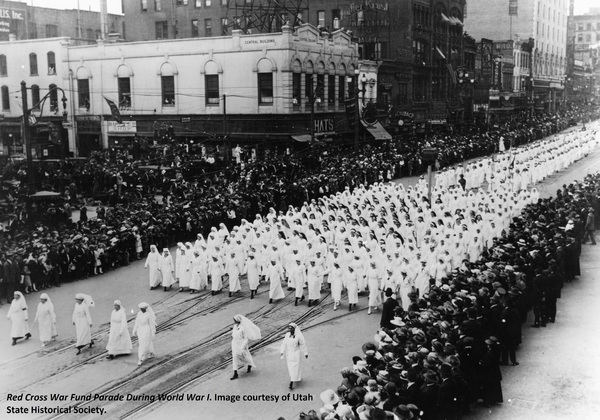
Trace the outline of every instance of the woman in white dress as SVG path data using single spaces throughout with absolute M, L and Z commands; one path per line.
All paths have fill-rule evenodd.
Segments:
M 11 333 L 12 345 L 16 344 L 18 340 L 22 338 L 29 339 L 31 335 L 28 324 L 28 308 L 24 297 L 22 293 L 16 290 L 9 310 L 6 317 L 11 320 L 12 324 Z
M 108 352 L 107 359 L 112 360 L 115 356 L 123 354 L 131 354 L 132 348 L 132 343 L 128 329 L 126 312 L 119 300 L 114 300 L 114 308 L 111 314 L 110 323 L 109 339 L 106 348 Z
M 89 307 L 94 307 L 95 305 L 91 297 L 81 293 L 75 295 L 76 302 L 72 317 L 72 321 L 76 328 L 76 338 L 77 336 L 76 344 L 77 354 L 80 354 L 82 348 L 88 344 L 90 348 L 94 346 L 94 341 L 91 337 L 92 318 L 89 311 Z
M 301 381 L 301 366 L 302 354 L 308 359 L 308 352 L 304 337 L 299 327 L 294 323 L 290 323 L 288 332 L 287 332 L 280 348 L 281 358 L 286 360 L 288 370 L 290 377 L 289 390 L 293 389 L 294 383 Z
M 157 249 L 156 245 L 150 245 L 150 251 L 147 257 L 144 268 L 149 268 L 149 279 L 150 289 L 152 290 L 160 285 L 161 281 L 161 277 L 160 273 L 159 268 L 161 257 Z
M 201 288 L 207 288 L 207 271 L 205 257 L 200 253 L 202 252 L 201 248 L 194 248 L 192 257 L 191 262 L 191 271 L 192 273 L 190 281 L 190 294 L 198 293 Z
M 269 297 L 269 303 L 271 303 L 275 300 L 283 299 L 285 295 L 282 288 L 282 280 L 284 277 L 283 269 L 280 264 L 276 262 L 275 258 L 271 257 L 271 264 L 266 269 L 266 277 L 270 284 Z
M 176 282 L 173 276 L 174 270 L 174 266 L 173 259 L 170 253 L 168 248 L 163 248 L 163 254 L 160 258 L 159 265 L 159 270 L 161 274 L 162 280 L 162 285 L 165 292 Z
M 251 293 L 251 299 L 254 299 L 254 297 L 257 292 L 260 280 L 260 269 L 259 264 L 254 254 L 250 253 L 247 258 L 246 263 L 245 270 L 247 274 L 247 278 L 249 286 Z
M 247 373 L 251 372 L 252 367 L 256 367 L 254 363 L 248 347 L 248 340 L 257 340 L 261 338 L 260 329 L 251 321 L 242 315 L 238 314 L 233 317 L 234 323 L 232 331 L 232 360 L 234 375 L 229 379 L 234 380 L 238 378 L 238 373 L 237 371 L 247 365 Z
M 138 337 L 138 367 L 146 358 L 154 357 L 154 349 L 153 342 L 156 332 L 156 320 L 155 315 L 151 307 L 146 302 L 142 302 L 138 306 L 140 310 L 138 311 L 133 330 L 133 335 Z
M 50 340 L 55 340 L 57 335 L 56 324 L 56 317 L 53 305 L 47 293 L 42 293 L 40 296 L 40 302 L 38 305 L 34 322 L 38 322 L 41 346 L 43 349 Z
M 179 246 L 176 263 L 176 279 L 179 283 L 179 292 L 183 292 L 185 289 L 189 289 L 192 272 L 191 271 L 191 260 L 192 258 L 191 245 L 189 251 L 182 242 L 181 245 Z

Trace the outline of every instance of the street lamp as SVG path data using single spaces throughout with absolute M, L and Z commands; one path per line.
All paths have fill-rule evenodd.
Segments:
M 28 108 L 27 95 L 27 90 L 26 81 L 21 81 L 21 89 L 23 112 L 23 120 L 22 124 L 23 128 L 23 133 L 24 147 L 26 148 L 27 166 L 29 189 L 29 193 L 32 194 L 35 192 L 35 180 L 33 166 L 33 161 L 31 146 L 30 119 L 30 115 L 31 111 L 39 106 L 43 110 L 43 104 L 48 97 L 54 92 L 61 91 L 62 95 L 63 109 L 63 120 L 66 120 L 68 114 L 66 108 L 67 99 L 64 91 L 62 88 L 56 87 L 51 88 L 47 94 L 37 103 L 33 104 L 32 108 Z

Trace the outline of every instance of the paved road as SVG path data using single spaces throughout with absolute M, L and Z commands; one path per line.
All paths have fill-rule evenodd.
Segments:
M 253 300 L 246 297 L 231 300 L 224 295 L 209 297 L 149 290 L 142 260 L 105 275 L 68 284 L 48 291 L 57 311 L 60 342 L 41 353 L 35 325 L 33 339 L 11 348 L 9 338 L 0 342 L 0 418 L 40 418 L 38 414 L 6 416 L 6 407 L 10 405 L 30 407 L 36 403 L 7 402 L 7 392 L 46 395 L 51 393 L 84 394 L 108 391 L 108 395 L 152 395 L 172 389 L 177 395 L 211 395 L 211 401 L 155 403 L 135 413 L 136 418 L 197 418 L 200 412 L 205 419 L 239 419 L 296 418 L 298 412 L 320 407 L 319 392 L 340 383 L 339 369 L 351 363 L 351 356 L 359 354 L 361 344 L 371 340 L 378 324 L 379 314 L 367 316 L 364 309 L 350 314 L 344 310 L 332 311 L 329 297 L 315 309 L 290 305 L 290 298 L 271 309 L 264 294 Z M 600 320 L 596 310 L 600 289 L 598 282 L 600 247 L 585 246 L 582 257 L 582 277 L 567 286 L 560 301 L 557 322 L 544 329 L 526 329 L 524 344 L 518 356 L 522 365 L 504 369 L 505 404 L 488 411 L 478 409 L 469 419 L 495 418 L 499 419 L 542 418 L 583 419 L 594 418 L 600 402 L 600 369 L 595 357 L 600 340 L 594 333 Z M 140 301 L 148 301 L 156 308 L 158 319 L 162 326 L 156 341 L 157 358 L 139 369 L 134 355 L 109 362 L 104 360 L 103 347 L 106 343 L 106 324 L 115 298 L 121 299 L 129 312 Z M 262 320 L 263 332 L 269 333 L 269 341 L 253 351 L 258 368 L 249 375 L 242 374 L 239 380 L 230 382 L 229 339 L 230 320 L 235 313 L 254 314 Z M 285 324 L 292 320 L 302 319 L 310 355 L 303 368 L 304 382 L 291 394 L 287 389 L 288 378 L 285 363 L 279 359 L 279 346 Z M 96 302 L 92 314 L 98 345 L 75 358 L 73 346 L 74 331 L 70 321 L 74 294 L 80 291 L 92 294 Z M 563 184 L 600 170 L 600 149 L 561 174 L 551 177 L 540 186 L 541 194 L 550 194 Z M 139 402 L 114 403 L 105 401 L 86 405 L 110 410 L 104 418 L 121 416 L 140 406 Z M 256 398 L 279 397 L 278 402 L 214 402 L 215 394 Z M 0 337 L 9 337 L 6 304 L 0 307 Z M 33 319 L 39 293 L 28 295 L 30 319 Z M 68 402 L 44 402 L 45 407 L 74 405 Z M 99 418 L 97 414 L 71 415 L 66 418 Z M 194 377 L 200 377 L 183 388 L 178 385 Z M 415 178 L 400 181 L 414 184 Z M 363 296 L 359 309 L 367 302 Z

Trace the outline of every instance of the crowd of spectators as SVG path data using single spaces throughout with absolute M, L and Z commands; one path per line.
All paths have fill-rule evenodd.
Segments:
M 149 250 L 149 244 L 156 244 L 159 249 L 173 245 L 177 241 L 193 239 L 197 233 L 207 234 L 211 227 L 223 222 L 230 227 L 255 214 L 264 214 L 271 207 L 279 210 L 346 189 L 422 172 L 425 167 L 420 155 L 424 147 L 438 147 L 440 159 L 438 163 L 441 167 L 538 139 L 561 130 L 570 124 L 580 111 L 572 110 L 549 115 L 537 115 L 526 123 L 509 123 L 482 133 L 467 127 L 461 133 L 439 134 L 388 145 L 363 144 L 357 149 L 348 145 L 319 145 L 300 152 L 267 159 L 227 165 L 221 160 L 195 154 L 187 147 L 172 141 L 160 148 L 142 147 L 133 151 L 113 149 L 95 153 L 84 163 L 65 160 L 51 170 L 36 167 L 38 188 L 58 191 L 63 199 L 60 203 L 34 202 L 28 206 L 26 165 L 13 162 L 5 167 L 3 179 L 19 181 L 21 185 L 11 190 L 8 199 L 13 214 L 2 234 L 1 254 L 19 261 L 19 269 L 31 271 L 32 288 L 49 286 L 94 275 L 127 264 Z M 98 204 L 95 218 L 88 218 L 87 205 Z M 70 217 L 74 207 L 80 211 L 80 218 L 75 224 Z
M 529 310 L 534 309 L 531 327 L 544 328 L 557 321 L 557 305 L 564 283 L 573 282 L 580 274 L 579 258 L 582 246 L 594 232 L 597 227 L 594 215 L 600 210 L 600 174 L 593 174 L 560 189 L 553 198 L 540 199 L 527 207 L 493 243 L 476 263 L 466 262 L 437 286 L 432 282 L 429 295 L 419 297 L 413 293 L 410 307 L 405 312 L 389 291 L 382 311 L 381 324 L 372 342 L 364 343 L 361 354 L 352 358 L 352 365 L 342 369 L 340 385 L 321 393 L 322 407 L 302 415 L 306 419 L 367 419 L 424 420 L 459 419 L 479 402 L 488 407 L 503 402 L 501 365 L 518 365 L 516 352 L 522 339 L 522 325 L 527 324 Z

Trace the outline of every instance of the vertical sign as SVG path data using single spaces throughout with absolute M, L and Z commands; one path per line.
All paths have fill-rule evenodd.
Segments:
M 516 16 L 518 13 L 518 0 L 509 0 L 509 15 L 512 16 Z

